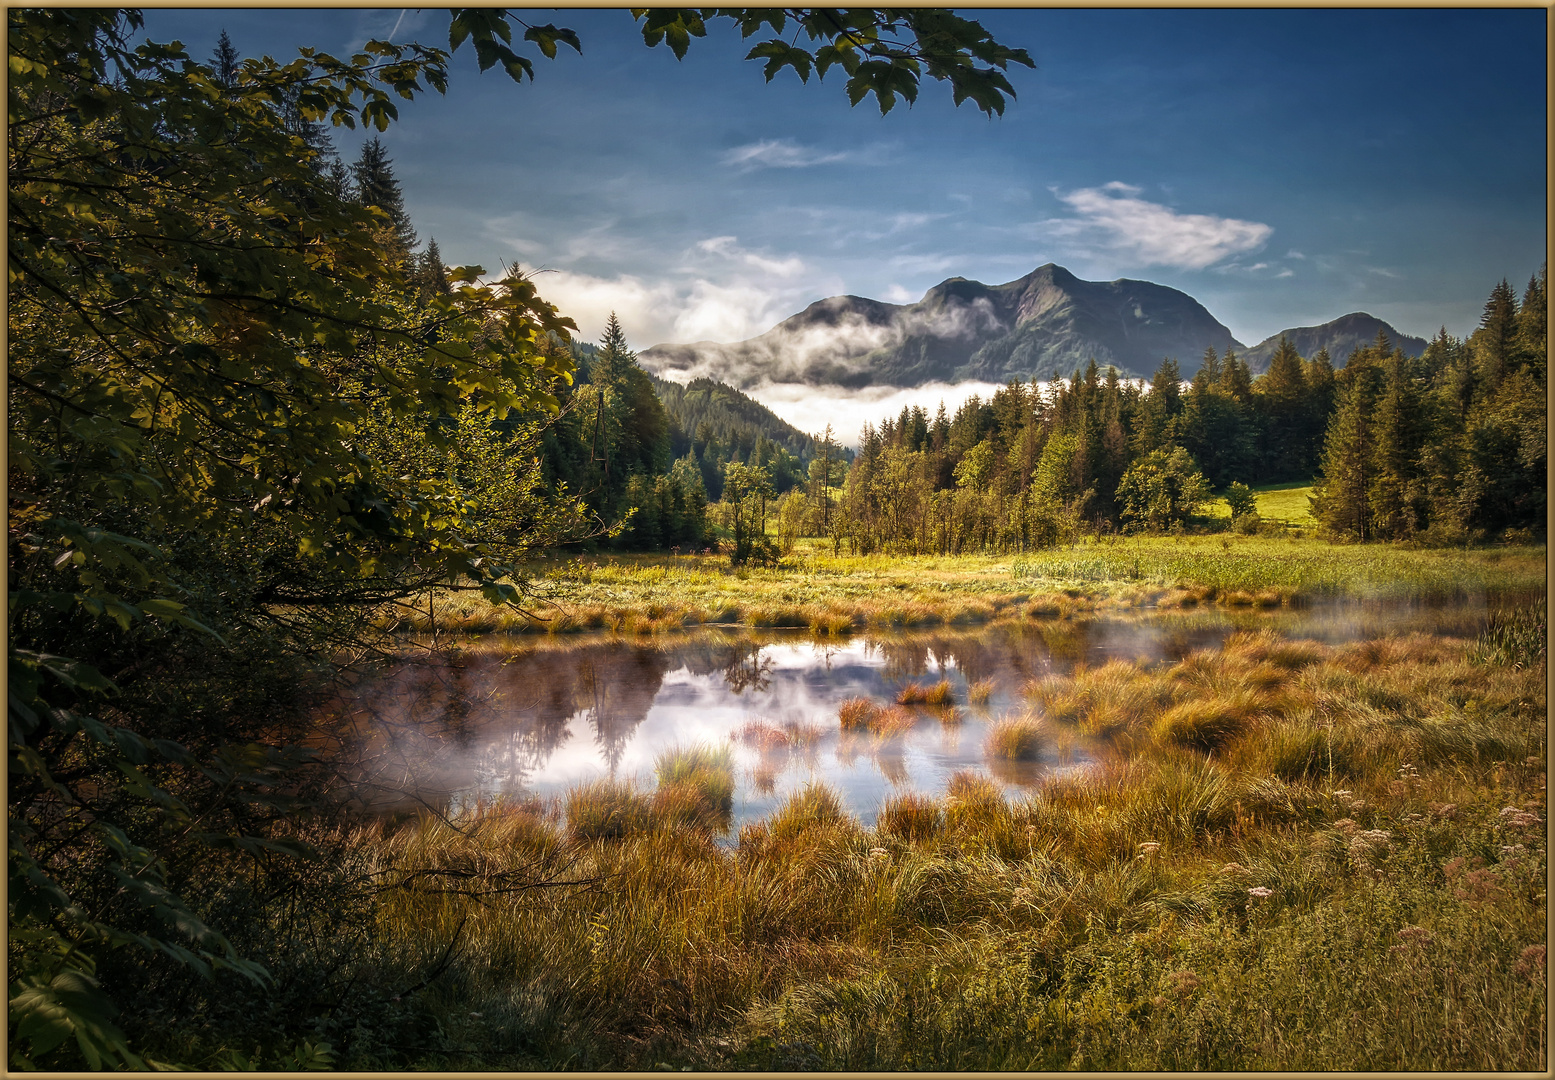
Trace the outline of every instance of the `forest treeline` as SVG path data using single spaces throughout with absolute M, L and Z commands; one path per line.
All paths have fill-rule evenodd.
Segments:
M 914 406 L 861 431 L 857 452 L 842 447 L 831 431 L 806 436 L 733 387 L 704 378 L 679 386 L 644 371 L 613 313 L 597 346 L 552 334 L 545 347 L 570 355 L 573 377 L 555 383 L 555 414 L 514 413 L 484 433 L 513 465 L 536 451 L 542 489 L 574 515 L 551 539 L 635 551 L 727 548 L 735 560 L 775 558 L 802 536 L 823 537 L 852 551 L 912 554 L 1029 550 L 1071 539 L 1079 533 L 1182 528 L 1217 491 L 1231 502 L 1234 528 L 1256 526 L 1252 485 L 1315 479 L 1313 514 L 1330 538 L 1461 543 L 1504 535 L 1542 533 L 1545 501 L 1546 271 L 1541 267 L 1520 298 L 1505 280 L 1494 288 L 1475 333 L 1461 340 L 1441 330 L 1419 357 L 1409 357 L 1382 334 L 1336 369 L 1325 349 L 1304 358 L 1282 337 L 1266 372 L 1256 378 L 1234 350 L 1207 349 L 1189 380 L 1175 358 L 1164 359 L 1146 385 L 1093 363 L 1052 385 L 1012 382 L 986 399 L 972 397 L 953 413 Z M 412 306 L 449 291 L 448 272 L 434 238 L 421 251 L 390 160 L 378 139 L 368 140 L 349 167 L 338 158 L 322 125 L 293 120 L 331 190 L 389 217 L 382 237 L 404 262 Z
M 1519 297 L 1505 280 L 1493 289 L 1478 329 L 1465 340 L 1441 330 L 1420 356 L 1410 357 L 1381 334 L 1336 370 L 1325 349 L 1304 358 L 1282 337 L 1266 372 L 1256 378 L 1234 350 L 1206 350 L 1192 379 L 1184 379 L 1176 359 L 1165 358 L 1146 385 L 1095 364 L 1051 384 L 1011 382 L 986 399 L 973 396 L 952 413 L 913 406 L 862 430 L 857 453 L 842 448 L 830 431 L 809 438 L 777 426 L 764 408 L 730 387 L 702 378 L 682 388 L 642 372 L 614 315 L 598 348 L 573 346 L 579 369 L 564 412 L 544 437 L 546 478 L 582 493 L 601 520 L 626 520 L 612 545 L 635 551 L 722 543 L 736 560 L 776 558 L 802 536 L 829 538 L 839 550 L 909 554 L 1031 550 L 1070 540 L 1080 533 L 1184 528 L 1216 492 L 1227 497 L 1235 529 L 1258 527 L 1252 485 L 1313 481 L 1313 515 L 1329 538 L 1458 544 L 1496 537 L 1542 535 L 1545 503 L 1546 272 L 1542 267 Z
M 1184 381 L 1175 359 L 1165 359 L 1145 388 L 1092 365 L 1050 388 L 1012 383 L 985 401 L 972 397 L 952 415 L 915 407 L 866 430 L 833 509 L 819 504 L 805 508 L 810 531 L 827 519 L 834 541 L 861 552 L 940 553 L 1044 547 L 1083 530 L 1154 530 L 1183 525 L 1215 491 L 1223 491 L 1242 527 L 1255 525 L 1252 485 L 1315 478 L 1313 515 L 1331 538 L 1462 543 L 1506 534 L 1542 535 L 1545 512 L 1547 333 L 1546 270 L 1541 267 L 1519 299 L 1505 280 L 1492 291 L 1478 329 L 1465 341 L 1441 331 L 1420 356 L 1411 358 L 1381 334 L 1336 371 L 1325 350 L 1305 359 L 1283 337 L 1266 373 L 1255 379 L 1234 351 L 1207 350 L 1193 379 Z

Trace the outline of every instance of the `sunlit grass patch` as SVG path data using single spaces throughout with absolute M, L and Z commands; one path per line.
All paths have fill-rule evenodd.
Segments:
M 655 766 L 656 776 L 660 787 L 680 787 L 692 790 L 711 809 L 726 815 L 732 806 L 733 786 L 733 758 L 728 745 L 717 746 L 697 745 L 683 748 L 679 747 L 668 749 L 658 756 Z
M 647 797 L 629 783 L 607 779 L 572 788 L 566 796 L 565 813 L 569 833 L 576 840 L 619 840 L 631 833 L 647 829 L 652 819 L 651 805 Z
M 1015 761 L 1030 761 L 1038 758 L 1044 745 L 1047 741 L 1045 727 L 1039 718 L 1029 715 L 1021 715 L 1002 718 L 991 726 L 985 741 L 985 751 L 989 756 Z
M 971 704 L 978 705 L 987 705 L 997 687 L 996 681 L 992 679 L 983 679 L 970 684 L 968 688 L 968 699 Z
M 879 706 L 865 698 L 855 697 L 843 701 L 838 708 L 838 717 L 841 728 L 846 731 L 866 729 L 873 715 L 879 710 Z
M 908 707 L 894 704 L 876 710 L 869 718 L 866 723 L 868 730 L 879 736 L 888 737 L 901 734 L 914 728 L 918 721 L 918 714 Z
M 930 796 L 910 792 L 894 796 L 886 801 L 877 818 L 876 828 L 885 834 L 911 841 L 922 841 L 938 835 L 944 827 L 945 819 L 944 812 L 938 800 Z
M 1184 701 L 1164 710 L 1155 722 L 1153 730 L 1157 741 L 1205 750 L 1215 750 L 1242 732 L 1261 711 L 1258 697 L 1249 690 Z
M 942 680 L 928 687 L 916 682 L 909 683 L 899 691 L 896 700 L 900 705 L 914 705 L 921 704 L 939 706 L 952 704 L 954 700 L 952 683 L 948 680 Z
M 1039 705 L 1043 715 L 1053 720 L 1077 725 L 1086 734 L 1113 736 L 1151 718 L 1174 699 L 1178 692 L 1171 679 L 1143 669 L 1128 661 L 1112 660 L 1098 668 L 1077 667 L 1072 676 L 1050 676 L 1027 686 L 1027 696 Z
M 764 823 L 768 834 L 775 840 L 789 840 L 814 830 L 857 825 L 834 790 L 824 784 L 809 784 L 789 797 L 785 804 Z
M 1496 608 L 1490 612 L 1485 630 L 1476 639 L 1469 653 L 1470 659 L 1477 663 L 1497 663 L 1519 668 L 1541 667 L 1546 663 L 1547 647 L 1547 601 L 1543 597 L 1536 602 Z
M 763 720 L 755 720 L 745 723 L 736 733 L 736 737 L 744 744 L 764 753 L 792 750 L 806 750 L 814 747 L 823 735 L 822 729 L 815 725 L 792 720 L 778 724 Z

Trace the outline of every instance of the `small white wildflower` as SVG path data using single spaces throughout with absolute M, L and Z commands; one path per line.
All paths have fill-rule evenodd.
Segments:
M 1272 895 L 1272 890 L 1266 887 L 1256 886 L 1248 889 L 1249 896 L 1254 899 L 1265 899 Z
M 1139 849 L 1142 854 L 1147 855 L 1152 854 L 1160 849 L 1161 845 L 1159 842 L 1147 841 L 1139 844 Z

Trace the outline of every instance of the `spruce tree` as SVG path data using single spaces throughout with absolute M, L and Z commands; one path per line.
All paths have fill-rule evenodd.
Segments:
M 1505 278 L 1493 290 L 1485 306 L 1479 329 L 1471 339 L 1476 349 L 1481 377 L 1488 393 L 1494 393 L 1515 365 L 1519 334 L 1517 302 L 1515 294 Z
M 1369 363 L 1355 365 L 1353 355 L 1345 370 L 1349 377 L 1340 389 L 1338 406 L 1327 432 L 1322 460 L 1322 478 L 1314 487 L 1311 511 L 1328 532 L 1365 541 L 1372 538 L 1372 517 L 1371 502 L 1374 444 L 1372 422 L 1377 394 L 1378 370 Z
M 1214 387 L 1219 381 L 1222 369 L 1220 359 L 1213 346 L 1207 347 L 1201 361 L 1201 365 L 1193 380 L 1196 385 L 1202 380 L 1207 387 Z
M 1547 293 L 1546 266 L 1542 264 L 1540 270 L 1530 278 L 1518 315 L 1518 339 L 1520 367 L 1534 367 L 1536 376 L 1542 384 L 1547 366 L 1548 341 L 1547 334 Z
M 1420 505 L 1419 454 L 1422 447 L 1421 402 L 1409 374 L 1409 363 L 1401 349 L 1395 349 L 1381 366 L 1382 388 L 1376 403 L 1371 425 L 1372 465 L 1368 494 L 1368 506 L 1374 535 L 1380 539 L 1395 539 L 1407 536 L 1421 527 L 1424 507 Z
M 1240 404 L 1250 404 L 1252 379 L 1249 367 L 1238 357 L 1233 349 L 1228 347 L 1221 361 L 1221 373 L 1219 389 Z
M 377 207 L 389 216 L 392 240 L 406 256 L 415 247 L 416 237 L 403 201 L 403 195 L 392 168 L 392 162 L 378 137 L 374 138 L 363 144 L 359 157 L 351 169 L 356 200 L 363 205 Z
M 324 183 L 328 191 L 340 200 L 350 200 L 354 198 L 350 168 L 336 155 L 331 158 L 323 174 Z
M 1254 385 L 1257 417 L 1259 421 L 1263 475 L 1270 479 L 1294 479 L 1308 475 L 1312 462 L 1305 459 L 1309 436 L 1306 415 L 1308 390 L 1302 359 L 1287 338 L 1282 335 L 1267 371 Z
M 411 276 L 411 283 L 416 287 L 418 294 L 425 299 L 435 295 L 448 296 L 451 291 L 446 268 L 435 238 L 431 238 L 426 249 L 415 261 L 415 269 Z
M 222 29 L 219 36 L 216 49 L 210 61 L 214 82 L 226 89 L 231 89 L 236 85 L 239 66 L 240 55 L 233 45 L 226 30 Z
M 300 89 L 294 86 L 286 89 L 281 105 L 281 110 L 284 126 L 288 133 L 301 140 L 303 146 L 302 153 L 316 175 L 328 176 L 332 165 L 338 158 L 329 129 L 322 121 L 305 117 L 300 106 Z

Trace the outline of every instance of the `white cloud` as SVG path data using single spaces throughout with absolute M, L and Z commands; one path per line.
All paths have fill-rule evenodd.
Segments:
M 919 295 L 896 283 L 888 286 L 883 295 L 885 301 L 896 304 L 909 304 L 919 299 Z
M 781 309 L 779 297 L 770 290 L 747 283 L 719 284 L 700 278 L 691 283 L 689 296 L 681 302 L 679 313 L 674 317 L 670 337 L 654 340 L 687 343 L 703 341 L 733 342 L 756 336 L 790 313 Z
M 747 170 L 762 168 L 804 168 L 844 161 L 850 156 L 844 152 L 827 153 L 814 148 L 802 146 L 789 139 L 768 139 L 734 148 L 724 153 L 721 158 L 724 164 Z
M 1037 230 L 1048 237 L 1080 244 L 1096 243 L 1115 259 L 1138 266 L 1165 266 L 1183 269 L 1203 269 L 1230 256 L 1262 248 L 1274 230 L 1266 224 L 1204 214 L 1185 214 L 1141 198 L 1141 188 L 1115 181 L 1099 187 L 1054 194 L 1075 212 L 1075 217 L 1051 219 L 1038 223 Z
M 668 339 L 673 330 L 672 312 L 678 305 L 674 287 L 665 282 L 650 283 L 632 275 L 605 278 L 563 270 L 533 274 L 540 296 L 578 323 L 578 339 L 592 342 L 602 334 L 609 314 L 615 311 L 634 349 Z
M 719 236 L 698 242 L 694 247 L 701 252 L 733 260 L 772 276 L 788 278 L 797 276 L 805 271 L 805 263 L 794 255 L 784 259 L 776 259 L 739 247 L 736 236 Z
M 1286 268 L 1276 275 L 1276 278 L 1288 278 L 1294 276 L 1294 272 L 1291 268 Z
M 917 388 L 870 387 L 859 389 L 789 383 L 768 383 L 746 392 L 783 419 L 803 431 L 818 433 L 829 423 L 839 443 L 856 449 L 864 422 L 877 426 L 882 420 L 896 417 L 904 406 L 921 405 L 932 418 L 942 400 L 950 415 L 973 394 L 988 398 L 1001 387 L 1000 383 L 966 382 L 957 384 L 931 383 Z

